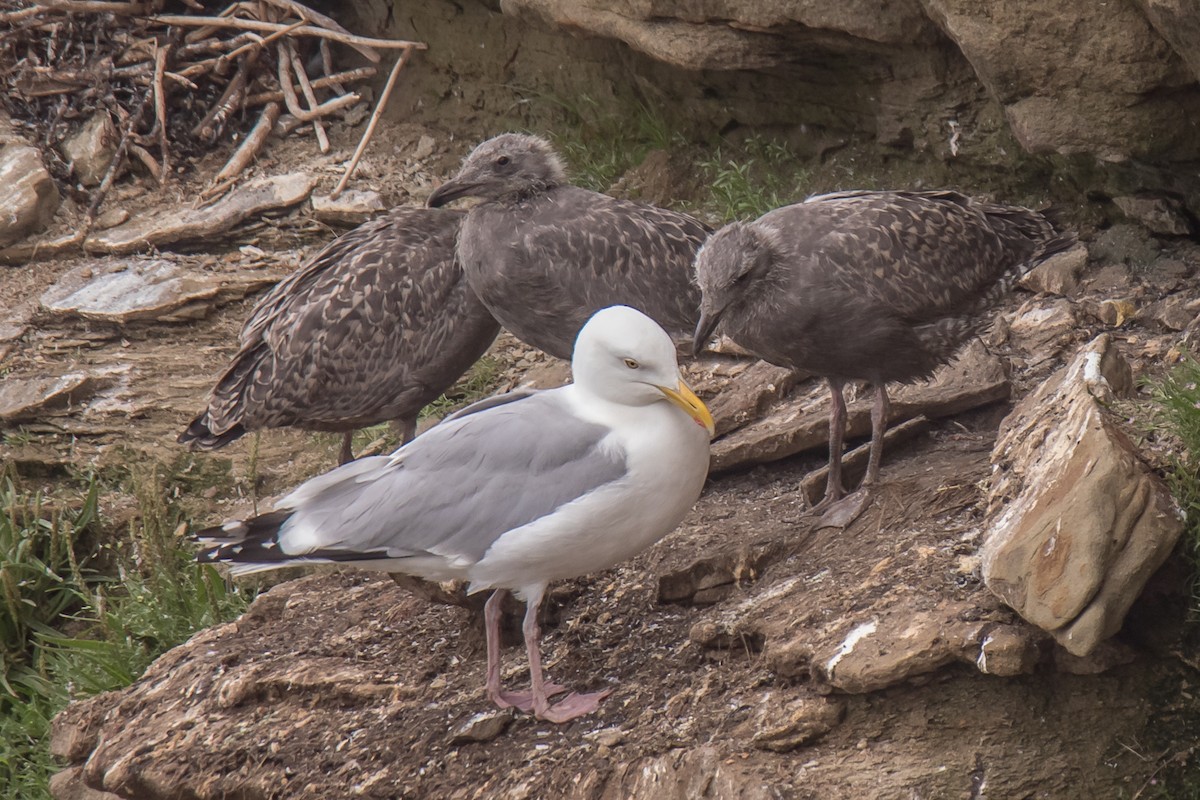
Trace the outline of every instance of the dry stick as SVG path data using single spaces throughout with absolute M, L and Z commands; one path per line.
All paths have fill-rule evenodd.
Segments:
M 292 68 L 298 79 L 310 109 L 316 109 L 319 105 L 315 92 L 310 82 L 305 68 L 292 44 L 288 42 L 286 46 Z M 318 143 L 319 149 L 322 154 L 327 154 L 330 149 L 330 143 L 322 122 L 318 119 L 312 122 Z
M 90 203 L 85 216 L 84 224 L 79 233 L 82 242 L 90 230 L 95 220 L 99 207 L 110 190 L 116 174 L 130 144 L 130 140 L 133 130 L 144 115 L 149 105 L 152 95 L 151 91 L 147 91 L 138 106 L 125 120 L 123 132 L 108 168 Z
M 257 53 L 239 60 L 236 73 L 219 100 L 200 122 L 191 131 L 192 135 L 211 143 L 216 139 L 229 116 L 239 107 L 245 95 L 250 68 L 256 60 Z
M 309 122 L 334 111 L 352 105 L 361 99 L 360 95 L 353 93 L 332 99 L 309 110 L 301 108 L 298 97 L 293 87 L 284 54 L 280 52 L 277 65 L 278 79 L 283 92 L 283 99 L 290 113 L 297 118 L 305 122 Z
M 242 46 L 247 43 L 262 40 L 259 36 L 252 32 L 247 32 L 225 39 L 211 39 L 183 46 L 176 51 L 176 58 L 184 59 L 202 55 L 220 54 Z
M 394 66 L 377 104 L 373 112 L 363 136 L 342 177 L 330 195 L 330 199 L 336 199 L 346 187 L 363 154 L 376 126 L 386 106 L 396 82 L 399 73 L 412 54 L 413 49 L 405 49 L 403 53 Z
M 319 42 L 319 50 L 322 62 L 322 66 L 325 78 L 329 78 L 333 76 L 333 67 L 331 51 L 328 40 L 322 39 Z M 332 81 L 329 85 L 337 95 L 343 95 L 347 92 L 342 84 L 336 81 Z
M 281 108 L 278 102 L 267 103 L 258 120 L 240 145 L 214 179 L 214 183 L 219 183 L 238 176 L 255 158 L 270 134 L 281 113 Z
M 164 181 L 164 174 L 161 172 L 162 168 L 159 163 L 150 152 L 143 147 L 139 145 L 131 143 L 128 148 L 129 153 L 136 157 L 147 169 L 158 184 L 161 186 Z
M 349 45 L 357 50 L 374 63 L 378 63 L 381 57 L 372 49 L 428 49 L 425 43 L 400 40 L 381 39 L 351 34 L 345 34 L 322 28 L 307 25 L 294 30 L 293 34 L 327 39 Z M 207 17 L 180 15 L 157 15 L 148 18 L 150 22 L 181 27 L 197 27 L 201 26 L 224 27 L 246 30 L 273 32 L 288 27 L 282 24 L 235 18 Z
M 92 13 L 96 14 L 109 13 L 116 15 L 142 15 L 151 10 L 151 3 L 123 2 L 105 2 L 101 0 L 40 0 L 34 7 L 40 10 L 71 13 Z
M 351 33 L 332 18 L 306 6 L 292 0 L 263 0 L 264 4 L 289 12 L 302 19 L 328 29 L 342 33 L 349 34 Z
M 278 39 L 291 33 L 304 25 L 303 20 L 292 24 L 285 28 L 271 34 L 264 38 L 257 38 L 257 40 L 243 45 L 224 56 L 225 59 L 231 59 L 243 53 L 256 48 L 260 48 Z
M 310 81 L 314 89 L 330 88 L 345 82 L 351 82 L 373 77 L 377 71 L 374 67 L 361 67 Z M 262 92 L 247 96 L 243 106 L 250 107 L 265 104 L 271 102 L 284 102 L 284 95 L 282 90 Z
M 169 146 L 167 132 L 166 101 L 164 87 L 164 77 L 168 56 L 172 45 L 168 44 L 155 52 L 155 66 L 153 86 L 156 122 L 158 129 L 158 133 L 161 162 L 161 174 L 159 178 L 160 187 L 164 186 L 166 180 L 170 174 L 170 167 Z

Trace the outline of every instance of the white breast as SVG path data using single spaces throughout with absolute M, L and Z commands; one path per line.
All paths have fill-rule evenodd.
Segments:
M 619 406 L 619 423 L 613 426 L 612 412 L 618 407 L 578 409 L 580 414 L 614 429 L 601 446 L 618 448 L 624 455 L 628 471 L 623 478 L 594 491 L 540 519 L 503 535 L 470 571 L 472 592 L 495 587 L 510 588 L 523 596 L 525 588 L 544 587 L 548 582 L 603 570 L 635 556 L 674 529 L 699 497 L 708 472 L 709 446 L 707 432 L 675 406 L 662 402 L 639 407 Z

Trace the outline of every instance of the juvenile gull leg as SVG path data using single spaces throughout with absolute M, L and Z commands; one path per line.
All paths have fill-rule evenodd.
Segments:
M 877 481 L 880 467 L 884 435 L 886 430 L 890 405 L 885 384 L 880 383 L 876 385 L 876 400 L 871 413 L 872 427 L 872 436 L 867 471 L 861 484 L 861 488 L 873 487 Z
M 339 454 L 338 466 L 341 466 L 353 460 L 352 447 L 352 432 L 347 432 L 343 434 L 342 443 Z
M 871 411 L 872 431 L 867 471 L 857 490 L 851 494 L 831 503 L 825 504 L 824 512 L 818 523 L 818 527 L 829 527 L 844 528 L 860 516 L 870 503 L 874 487 L 878 479 L 884 434 L 886 430 L 889 406 L 885 384 L 876 384 L 876 398 Z
M 530 668 L 533 712 L 536 717 L 557 723 L 563 723 L 595 711 L 602 700 L 612 693 L 612 688 L 590 693 L 571 693 L 557 704 L 551 705 L 548 697 L 566 690 L 562 687 L 551 683 L 544 683 L 540 655 L 540 628 L 537 620 L 542 592 L 529 593 L 523 625 L 523 630 Z
M 829 427 L 829 460 L 826 492 L 823 500 L 814 507 L 813 511 L 823 510 L 846 494 L 841 482 L 842 454 L 846 420 L 846 409 L 843 391 L 844 383 L 841 379 L 827 378 L 831 396 L 831 405 Z

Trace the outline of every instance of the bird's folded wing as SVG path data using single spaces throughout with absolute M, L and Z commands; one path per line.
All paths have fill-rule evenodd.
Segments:
M 625 475 L 625 459 L 613 446 L 601 444 L 610 429 L 575 417 L 556 392 L 543 392 L 443 423 L 412 442 L 394 456 L 358 460 L 304 484 L 278 504 L 294 511 L 278 534 L 283 551 L 292 555 L 346 551 L 401 557 L 431 554 L 466 563 L 477 561 L 500 535 L 540 518 Z

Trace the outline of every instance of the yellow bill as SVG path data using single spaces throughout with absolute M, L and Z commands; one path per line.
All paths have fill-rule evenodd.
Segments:
M 671 402 L 682 409 L 700 425 L 705 428 L 711 438 L 715 433 L 715 424 L 710 412 L 705 405 L 694 393 L 681 378 L 676 389 L 659 386 L 658 387 Z

